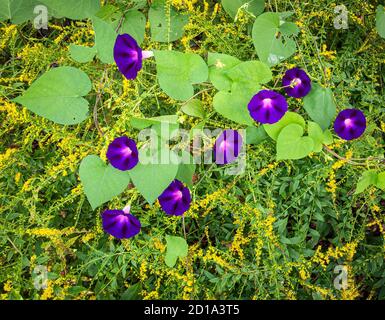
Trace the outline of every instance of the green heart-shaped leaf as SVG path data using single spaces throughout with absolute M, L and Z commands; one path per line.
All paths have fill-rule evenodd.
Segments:
M 131 170 L 129 171 L 131 179 L 135 186 L 149 204 L 153 204 L 154 202 L 160 195 L 170 184 L 174 180 L 176 176 L 178 171 L 179 165 L 174 163 L 164 164 L 151 163 L 146 159 L 145 150 L 141 149 L 139 153 L 139 158 L 140 162 Z M 145 158 L 148 163 L 144 163 Z
M 214 109 L 220 114 L 224 117 L 229 119 L 240 124 L 251 126 L 254 124 L 254 120 L 250 116 L 247 108 L 248 104 L 253 96 L 253 93 L 241 92 L 230 93 L 228 92 L 220 91 L 214 96 L 213 103 Z
M 83 63 L 91 61 L 96 54 L 103 63 L 110 64 L 114 64 L 113 50 L 117 35 L 116 29 L 120 21 L 120 18 L 111 23 L 104 20 L 95 15 L 92 19 L 93 26 L 95 34 L 95 45 L 92 47 L 88 47 L 71 44 L 69 48 L 71 57 L 78 62 Z M 143 41 L 145 30 L 145 16 L 140 12 L 135 10 L 131 10 L 125 13 L 124 19 L 119 31 L 120 34 L 127 33 L 134 37 L 139 44 Z
M 71 58 L 76 61 L 81 63 L 85 63 L 91 61 L 95 56 L 97 52 L 97 51 L 95 47 L 89 47 L 78 45 L 72 44 L 69 46 L 69 50 Z
M 290 124 L 297 124 L 301 126 L 304 130 L 306 127 L 306 123 L 303 117 L 297 113 L 293 112 L 286 112 L 284 116 L 281 119 L 281 120 L 276 123 L 272 124 L 267 124 L 263 125 L 264 128 L 266 132 L 273 140 L 277 140 L 280 133 L 283 128 Z
M 246 128 L 246 144 L 252 144 L 256 145 L 264 141 L 268 137 L 265 130 L 263 126 L 255 127 L 256 126 L 251 126 Z
M 113 26 L 99 18 L 93 16 L 92 21 L 95 34 L 95 45 L 94 47 L 97 51 L 97 55 L 100 60 L 104 63 L 109 64 L 114 64 L 113 50 L 115 43 L 117 35 Z
M 356 194 L 362 193 L 364 191 L 370 186 L 372 185 L 376 185 L 378 179 L 378 175 L 376 171 L 374 170 L 368 170 L 363 173 L 357 185 L 355 193 Z
M 124 18 L 124 22 L 123 22 L 119 31 L 120 34 L 126 33 L 131 35 L 137 42 L 139 45 L 143 42 L 145 34 L 146 19 L 145 15 L 141 12 L 136 10 L 131 10 L 127 12 L 126 11 Z M 119 20 L 117 20 L 114 25 L 115 30 L 119 22 Z
M 227 76 L 226 72 L 242 62 L 238 59 L 230 55 L 215 53 L 209 53 L 208 55 L 209 75 L 209 79 L 212 84 L 220 91 L 231 91 L 232 80 Z
M 89 47 L 74 45 L 70 45 L 69 49 L 70 51 L 71 58 L 78 62 L 83 63 L 91 61 L 96 54 L 103 63 L 111 64 L 114 63 L 113 49 L 117 35 L 114 29 L 113 25 L 95 16 L 92 19 L 93 26 L 95 34 L 95 44 L 93 47 Z
M 374 186 L 382 190 L 385 190 L 385 172 L 376 173 L 378 172 L 374 170 L 368 170 L 363 173 L 357 185 L 355 193 L 356 194 L 362 193 L 364 191 L 370 186 Z
M 102 19 L 103 20 L 108 22 L 112 22 L 117 19 L 120 19 L 121 15 L 120 10 L 117 6 L 110 4 L 104 4 L 95 14 L 95 16 Z
M 385 38 L 385 11 L 384 6 L 380 5 L 377 7 L 376 14 L 376 29 L 379 34 L 382 38 Z
M 82 97 L 88 94 L 91 89 L 91 82 L 87 75 L 82 71 L 73 67 L 58 67 L 50 70 L 44 74 L 33 83 L 22 96 L 15 98 L 14 101 L 23 105 L 28 109 L 33 112 L 57 123 L 67 125 L 80 123 L 87 118 L 88 108 L 88 101 Z
M 20 24 L 29 20 L 31 20 L 35 17 L 34 12 L 34 7 L 40 3 L 36 0 L 0 0 L 0 21 L 2 21 L 10 19 L 12 23 L 16 24 Z
M 317 123 L 309 121 L 308 124 L 308 133 L 309 137 L 313 139 L 314 143 L 314 147 L 313 151 L 316 152 L 321 152 L 322 150 L 323 145 L 327 145 L 332 143 L 333 142 L 333 138 L 331 133 L 329 130 L 323 131 L 319 125 Z
M 178 171 L 176 177 L 176 179 L 180 180 L 180 181 L 185 183 L 188 187 L 192 188 L 193 186 L 193 176 L 195 172 L 196 168 L 196 166 L 193 162 L 193 157 L 189 153 L 185 151 L 181 151 L 178 155 L 180 155 L 184 161 L 180 164 L 179 165 Z
M 199 55 L 191 53 L 184 53 L 173 51 L 154 51 L 156 61 L 158 78 L 159 84 L 163 91 L 173 99 L 185 101 L 192 97 L 194 93 L 194 89 L 193 84 L 201 83 L 207 80 L 208 76 L 208 68 L 204 60 Z
M 256 16 L 260 15 L 264 10 L 265 0 L 222 0 L 222 5 L 224 9 L 233 19 L 235 18 L 237 14 L 239 9 L 242 7 L 249 12 Z
M 98 156 L 90 155 L 83 159 L 80 165 L 79 173 L 81 181 L 83 185 L 85 194 L 93 209 L 93 210 L 102 204 L 110 200 L 124 191 L 128 185 L 130 178 L 128 171 L 121 171 L 115 168 L 110 165 L 106 165 Z
M 181 111 L 190 116 L 201 118 L 205 118 L 205 111 L 203 107 L 203 105 L 201 101 L 197 99 L 192 99 L 182 106 Z
M 336 105 L 335 105 L 332 92 L 330 88 L 324 88 L 319 85 L 315 83 L 312 86 L 311 92 L 304 98 L 304 108 L 309 115 L 311 119 L 320 125 L 323 130 L 327 129 L 330 125 L 335 116 L 336 112 Z
M 313 140 L 309 137 L 303 137 L 304 130 L 302 126 L 297 124 L 290 124 L 282 129 L 278 137 L 277 142 L 277 160 L 292 159 L 292 160 L 299 159 L 303 158 L 307 156 L 313 151 L 314 145 Z
M 294 54 L 296 50 L 296 45 L 292 37 L 298 33 L 299 29 L 292 22 L 288 25 L 284 26 L 286 24 L 281 20 L 282 16 L 278 13 L 266 12 L 257 17 L 254 23 L 252 34 L 253 42 L 260 60 L 272 66 L 277 64 L 288 58 Z
M 100 8 L 100 0 L 81 0 L 83 1 L 75 0 L 39 0 L 39 2 L 45 4 L 53 14 L 57 18 L 66 17 L 75 20 L 80 20 L 90 18 L 93 14 L 97 13 Z
M 76 0 L 65 0 L 67 1 L 59 0 L 0 0 L 0 21 L 11 19 L 12 23 L 20 24 L 29 20 L 33 20 L 37 15 L 34 11 L 35 7 L 39 5 L 44 5 L 47 7 L 49 16 L 54 16 L 60 18 L 65 17 L 76 20 L 80 20 L 89 18 L 99 10 L 100 6 L 100 0 L 84 0 L 80 1 Z
M 183 258 L 187 257 L 188 251 L 188 245 L 185 239 L 180 237 L 166 235 L 167 246 L 165 258 L 165 262 L 168 267 L 174 267 L 177 261 L 178 257 Z
M 240 92 L 241 91 L 246 90 L 250 92 L 256 93 L 256 89 L 262 84 L 268 83 L 272 78 L 272 73 L 268 65 L 260 61 L 247 61 L 241 63 L 226 71 L 226 75 L 231 79 L 232 83 L 231 90 Z
M 377 175 L 376 187 L 380 189 L 385 191 L 385 172 L 382 172 Z
M 214 109 L 223 116 L 238 123 L 248 125 L 250 126 L 254 124 L 254 120 L 250 116 L 247 107 L 253 95 L 259 91 L 261 87 L 261 84 L 269 82 L 272 78 L 272 74 L 270 68 L 265 64 L 259 61 L 248 61 L 237 64 L 232 68 L 224 72 L 222 76 L 227 77 L 231 84 L 231 92 L 221 91 L 216 94 L 213 101 Z M 223 84 L 225 86 L 224 81 Z
M 334 141 L 333 135 L 332 134 L 330 130 L 325 130 L 324 133 L 323 144 L 325 145 L 329 145 L 333 143 Z

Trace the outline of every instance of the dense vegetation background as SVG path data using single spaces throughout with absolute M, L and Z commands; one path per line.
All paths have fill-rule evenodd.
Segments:
M 314 80 L 333 90 L 338 109 L 358 108 L 365 112 L 369 127 L 363 137 L 350 143 L 337 139 L 330 148 L 335 154 L 325 152 L 297 161 L 275 161 L 275 147 L 270 138 L 247 148 L 247 172 L 237 176 L 225 176 L 221 167 L 200 165 L 194 177 L 193 204 L 185 219 L 189 256 L 171 269 L 164 262 L 166 234 L 183 236 L 182 219 L 166 216 L 157 205 L 150 207 L 133 187 L 107 205 L 111 208 L 122 208 L 130 201 L 143 226 L 141 233 L 133 239 L 119 241 L 104 233 L 101 226 L 100 212 L 108 206 L 92 210 L 84 195 L 78 176 L 78 164 L 87 154 L 97 154 L 104 158 L 108 143 L 119 134 L 136 135 L 137 131 L 128 124 L 132 116 L 158 116 L 177 112 L 184 128 L 192 128 L 198 120 L 179 112 L 180 104 L 166 96 L 157 85 L 154 62 L 148 60 L 136 81 L 124 81 L 113 64 L 107 67 L 96 60 L 80 65 L 69 56 L 69 44 L 92 45 L 94 40 L 92 25 L 88 20 L 51 19 L 47 30 L 36 30 L 28 23 L 18 25 L 2 22 L 0 28 L 0 299 L 335 299 L 385 299 L 385 264 L 385 198 L 383 192 L 372 187 L 360 195 L 352 195 L 364 168 L 383 166 L 383 162 L 354 161 L 371 157 L 383 158 L 385 133 L 384 86 L 385 42 L 375 30 L 375 10 L 380 1 L 268 0 L 265 11 L 293 11 L 292 19 L 302 30 L 297 38 L 298 52 L 273 69 L 277 83 L 285 70 L 295 66 L 303 67 Z M 106 136 L 100 137 L 91 117 L 77 126 L 61 126 L 32 113 L 11 101 L 48 69 L 63 65 L 80 67 L 93 80 L 93 92 L 102 91 L 102 103 L 98 111 L 100 124 Z M 169 44 L 151 41 L 148 23 L 143 49 L 170 48 L 184 52 L 195 52 L 205 57 L 209 51 L 229 54 L 245 61 L 257 58 L 250 35 L 253 17 L 241 11 L 235 22 L 215 0 L 174 0 L 167 3 L 190 17 L 182 39 Z M 349 26 L 347 30 L 333 28 L 335 5 L 344 4 L 348 9 Z M 349 286 L 344 290 L 337 290 L 333 283 L 336 276 L 334 270 L 337 265 L 347 266 Z M 47 266 L 49 279 L 47 288 L 39 290 L 34 287 L 35 266 Z M 236 128 L 232 122 L 214 113 L 207 125 L 214 127 Z M 214 88 L 202 93 L 204 108 L 211 113 Z M 304 114 L 302 101 L 289 99 L 290 108 Z M 125 9 L 128 1 L 103 1 Z M 87 97 L 94 105 L 96 97 L 94 93 Z

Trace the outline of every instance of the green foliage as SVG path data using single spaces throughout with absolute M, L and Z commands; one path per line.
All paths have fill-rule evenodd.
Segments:
M 113 26 L 102 20 L 94 16 L 92 20 L 95 33 L 95 45 L 94 47 L 96 50 L 98 58 L 104 63 L 108 63 L 110 64 L 114 63 L 113 50 L 116 38 L 116 33 Z
M 167 247 L 166 255 L 165 258 L 165 262 L 168 267 L 174 267 L 176 263 L 178 258 L 184 258 L 187 256 L 188 252 L 188 246 L 186 240 L 180 237 L 178 237 L 166 235 Z
M 376 29 L 379 34 L 382 38 L 385 38 L 385 10 L 383 6 L 381 5 L 380 4 L 377 8 L 376 15 Z
M 126 12 L 124 16 L 124 21 L 123 21 L 119 31 L 120 34 L 126 33 L 131 35 L 138 43 L 140 45 L 144 40 L 145 34 L 146 18 L 142 12 L 134 10 L 129 10 L 131 11 Z M 114 25 L 116 29 L 120 20 L 116 20 L 115 24 Z
M 138 300 L 140 299 L 140 295 L 142 288 L 141 284 L 140 283 L 136 283 L 128 288 L 122 295 L 121 298 L 123 300 Z
M 239 93 L 243 90 L 250 92 L 256 92 L 255 88 L 259 85 L 267 83 L 272 80 L 272 73 L 269 67 L 265 64 L 259 61 L 246 61 L 248 62 L 243 62 L 235 66 L 226 72 L 227 77 L 229 77 L 232 83 L 231 91 L 234 93 L 236 92 Z
M 165 0 L 155 0 L 152 4 L 149 11 L 149 18 L 151 30 L 151 36 L 154 41 L 163 42 L 172 42 L 179 39 L 183 36 L 183 29 L 188 21 L 188 16 L 180 14 L 171 7 L 169 5 Z
M 86 119 L 88 112 L 88 101 L 82 97 L 87 95 L 91 89 L 91 83 L 87 75 L 80 70 L 72 67 L 62 67 L 52 69 L 43 75 L 33 83 L 23 95 L 16 98 L 15 101 L 25 106 L 33 112 L 48 119 L 60 124 L 74 124 L 79 123 Z
M 378 173 L 376 170 L 368 170 L 363 173 L 358 183 L 357 182 L 357 187 L 355 193 L 355 194 L 359 194 L 365 191 L 368 187 L 373 186 L 385 191 L 385 172 Z
M 176 179 L 186 184 L 189 188 L 193 188 L 193 177 L 195 173 L 196 169 L 196 165 L 193 162 L 192 156 L 187 152 L 183 151 L 179 153 L 181 159 L 185 160 L 180 163 L 178 169 L 177 176 L 176 174 Z
M 185 101 L 192 97 L 194 93 L 194 89 L 193 85 L 201 83 L 207 80 L 208 76 L 208 67 L 202 58 L 198 55 L 190 53 L 183 53 L 175 51 L 155 51 L 154 53 L 157 65 L 157 75 L 160 87 L 163 91 L 173 99 Z
M 205 118 L 205 111 L 204 109 L 201 101 L 197 99 L 192 99 L 182 106 L 181 111 L 190 116 L 201 118 Z
M 84 46 L 71 44 L 69 47 L 71 58 L 78 62 L 83 63 L 85 63 L 93 60 L 98 50 L 94 47 L 86 47 Z
M 135 82 L 123 80 L 113 64 L 103 64 L 98 58 L 81 65 L 71 58 L 68 48 L 71 44 L 92 47 L 94 43 L 92 20 L 51 19 L 48 30 L 35 30 L 30 23 L 15 25 L 8 20 L 0 25 L 0 251 L 0 299 L 277 299 L 385 299 L 384 280 L 384 202 L 384 88 L 382 64 L 385 59 L 384 41 L 375 30 L 375 8 L 367 2 L 352 1 L 349 5 L 349 30 L 336 30 L 333 25 L 335 0 L 309 1 L 266 1 L 267 12 L 292 12 L 291 21 L 296 22 L 301 31 L 296 38 L 297 52 L 272 69 L 272 80 L 262 86 L 278 91 L 285 70 L 295 65 L 306 70 L 314 82 L 333 91 L 337 112 L 347 108 L 359 108 L 368 116 L 367 134 L 348 143 L 325 131 L 324 145 L 334 140 L 332 145 L 303 159 L 277 161 L 275 142 L 265 132 L 265 126 L 235 124 L 215 111 L 212 99 L 218 91 L 231 92 L 232 81 L 220 75 L 223 86 L 215 89 L 218 82 L 211 74 L 208 81 L 193 86 L 205 113 L 204 119 L 179 113 L 183 106 L 172 99 L 156 84 L 156 60 L 148 59 Z M 159 127 L 161 122 L 153 119 L 164 116 L 177 128 L 220 128 L 247 129 L 247 165 L 245 173 L 237 176 L 226 175 L 222 165 L 196 165 L 191 191 L 193 206 L 185 215 L 186 238 L 189 245 L 187 257 L 177 262 L 171 270 L 165 263 L 167 235 L 183 237 L 183 224 L 180 218 L 167 216 L 156 202 L 151 207 L 131 183 L 118 195 L 93 211 L 79 177 L 79 163 L 88 155 L 97 155 L 104 159 L 109 142 L 119 135 L 136 138 L 140 127 Z M 256 60 L 256 55 L 250 32 L 254 17 L 241 9 L 235 22 L 224 10 L 214 11 L 219 0 L 208 0 L 208 7 L 200 0 L 191 8 L 183 4 L 173 9 L 189 17 L 182 40 L 164 44 L 153 41 L 147 29 L 142 48 L 194 53 L 205 59 L 210 51 L 225 54 L 241 61 Z M 93 90 L 85 97 L 94 107 L 96 90 L 101 89 L 96 115 L 104 135 L 99 135 L 92 116 L 75 126 L 62 126 L 33 113 L 11 101 L 22 94 L 53 65 L 78 67 L 89 76 Z M 131 202 L 131 212 L 141 220 L 142 230 L 135 238 L 120 241 L 103 232 L 100 215 L 107 207 L 121 209 Z M 146 0 L 126 1 L 104 1 L 114 8 L 99 10 L 96 16 L 115 27 L 123 12 L 138 10 L 148 17 L 149 6 Z M 312 124 L 301 100 L 288 98 L 289 109 L 303 118 L 297 124 L 319 145 L 320 129 Z M 347 290 L 337 290 L 333 283 L 337 264 L 349 267 L 349 286 Z M 357 182 L 367 169 L 377 172 L 377 185 L 369 185 L 362 193 L 355 194 Z M 34 287 L 36 265 L 48 267 L 48 288 L 39 290 Z M 182 173 L 180 165 L 176 176 L 191 179 L 191 171 Z M 281 24 L 281 32 L 287 34 L 294 26 Z M 293 124 L 289 122 L 275 133 L 277 139 L 282 129 Z M 247 115 L 247 100 L 241 105 Z M 205 137 L 210 147 L 214 139 Z M 140 140 L 139 147 L 147 142 Z
M 114 64 L 113 49 L 116 37 L 116 33 L 112 25 L 102 20 L 97 17 L 92 17 L 93 25 L 95 33 L 95 44 L 93 48 L 74 45 L 71 45 L 70 48 L 71 57 L 75 60 L 79 62 L 86 62 L 91 61 L 96 54 L 103 63 Z
M 331 132 L 328 130 L 323 131 L 319 125 L 317 123 L 309 121 L 308 124 L 308 133 L 309 137 L 313 139 L 314 145 L 313 151 L 316 152 L 321 152 L 323 144 L 328 145 L 333 143 L 333 138 Z
M 242 8 L 248 12 L 249 12 L 255 16 L 257 16 L 263 12 L 264 10 L 265 0 L 222 0 L 222 5 L 225 11 L 234 19 L 235 19 L 237 15 L 239 10 Z
M 153 126 L 160 126 L 163 122 L 163 124 L 167 124 L 170 131 L 171 131 L 179 127 L 177 120 L 177 116 L 175 115 L 166 115 L 162 116 L 149 118 L 141 118 L 131 117 L 130 122 L 130 123 L 134 128 L 139 129 L 144 129 Z
M 311 91 L 304 99 L 304 107 L 310 118 L 320 125 L 323 130 L 327 129 L 330 125 L 336 114 L 336 106 L 334 100 L 333 94 L 330 88 L 324 88 L 317 84 L 313 82 Z
M 247 111 L 247 105 L 252 97 L 252 93 L 247 94 L 246 92 L 244 93 L 236 92 L 236 93 L 220 91 L 215 96 L 213 101 L 213 105 L 216 111 L 224 117 L 232 120 L 237 123 L 250 126 L 253 124 L 253 120 L 250 116 Z
M 302 137 L 306 127 L 306 123 L 303 117 L 296 113 L 288 111 L 281 120 L 274 124 L 267 124 L 263 125 L 264 130 L 272 139 L 277 141 L 277 160 L 290 159 L 300 159 L 305 157 L 312 152 L 316 152 L 318 153 L 322 151 L 323 145 L 330 145 L 333 141 L 332 133 L 328 130 L 323 131 L 321 127 L 317 123 L 309 121 L 308 124 L 308 137 Z
M 72 19 L 85 19 L 90 17 L 96 13 L 100 8 L 100 0 L 68 0 L 64 1 L 58 0 L 0 0 L 0 21 L 2 21 L 10 19 L 12 23 L 19 24 L 23 23 L 29 20 L 31 21 L 36 17 L 39 12 L 34 13 L 34 8 L 39 5 L 43 5 L 47 7 L 48 15 L 60 18 L 64 17 Z
M 159 164 L 161 160 L 162 152 L 165 152 L 167 158 L 169 150 L 164 148 L 159 150 L 159 153 L 152 155 L 147 155 L 145 150 L 140 150 L 139 156 L 140 162 L 131 170 L 129 172 L 132 181 L 137 189 L 150 205 L 152 204 L 170 184 L 176 176 L 178 172 L 179 164 L 175 162 L 164 164 Z M 151 162 L 153 155 L 159 159 L 154 163 Z M 156 183 L 154 183 L 154 179 L 156 179 Z
M 246 144 L 258 144 L 265 140 L 268 137 L 265 130 L 263 126 L 255 127 L 256 126 L 246 127 Z
M 119 21 L 122 15 L 118 13 L 117 19 L 112 22 L 108 22 L 96 16 L 93 16 L 92 21 L 95 34 L 95 45 L 92 47 L 88 47 L 71 44 L 69 49 L 72 59 L 83 64 L 90 61 L 97 55 L 100 60 L 104 63 L 110 64 L 114 63 L 113 50 L 117 34 L 118 33 L 122 34 L 127 33 L 131 35 L 139 44 L 143 42 L 145 30 L 145 17 L 140 11 L 130 10 L 125 14 L 123 22 Z
M 300 159 L 305 157 L 313 151 L 314 147 L 314 142 L 312 138 L 308 137 L 303 137 L 304 130 L 302 126 L 297 124 L 289 124 L 282 129 L 279 134 L 277 141 L 277 160 L 290 159 Z
M 209 75 L 209 79 L 216 89 L 220 91 L 230 91 L 231 89 L 232 82 L 231 78 L 227 75 L 227 71 L 228 71 L 232 68 L 241 63 L 239 59 L 229 55 L 217 53 L 211 53 L 211 51 L 208 55 Z
M 83 159 L 80 165 L 79 171 L 79 175 L 83 185 L 84 191 L 93 210 L 102 204 L 109 201 L 114 197 L 122 193 L 127 187 L 130 180 L 130 175 L 126 172 L 121 171 L 116 169 L 110 165 L 106 165 L 100 158 L 94 155 L 90 155 Z
M 2 21 L 10 19 L 12 23 L 19 24 L 25 22 L 29 20 L 34 16 L 33 13 L 34 7 L 40 2 L 33 0 L 0 0 L 0 21 Z
M 52 10 L 54 17 L 64 17 L 72 19 L 85 19 L 90 17 L 96 13 L 100 8 L 100 0 L 64 0 L 66 1 L 58 0 L 40 0 L 40 2 L 48 6 L 50 12 Z
M 285 114 L 281 119 L 281 120 L 274 124 L 267 124 L 263 125 L 264 128 L 266 132 L 272 139 L 277 140 L 280 133 L 282 129 L 291 124 L 296 124 L 300 125 L 304 130 L 306 126 L 306 124 L 304 118 L 300 115 L 294 112 L 287 111 Z
M 269 82 L 272 78 L 272 73 L 268 66 L 259 61 L 248 61 L 239 63 L 225 71 L 221 71 L 221 75 L 218 71 L 214 72 L 218 87 L 224 88 L 231 84 L 230 92 L 226 91 L 221 91 L 216 94 L 213 101 L 213 106 L 215 110 L 223 116 L 237 123 L 251 126 L 254 122 L 248 113 L 247 106 L 254 94 L 256 94 L 260 89 L 262 84 Z M 224 65 L 230 60 L 227 56 Z
M 297 35 L 299 31 L 295 24 L 288 22 L 282 21 L 282 16 L 278 13 L 267 12 L 257 17 L 253 26 L 252 36 L 255 48 L 259 58 L 261 61 L 273 66 L 285 60 L 294 54 L 296 50 L 296 45 L 293 36 Z

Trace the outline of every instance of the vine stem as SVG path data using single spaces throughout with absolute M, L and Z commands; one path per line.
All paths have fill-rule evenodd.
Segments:
M 97 128 L 99 135 L 103 137 L 104 133 L 100 126 L 100 124 L 98 120 L 98 108 L 99 104 L 103 105 L 102 101 L 103 85 L 105 81 L 106 76 L 107 76 L 108 67 L 107 65 L 104 69 L 102 77 L 98 85 L 97 93 L 96 94 L 96 98 L 93 110 L 93 118 L 96 129 Z M 125 14 L 127 10 L 122 16 L 119 21 L 117 26 L 115 29 L 116 34 L 119 30 L 125 18 Z
M 182 224 L 184 236 L 185 240 L 187 240 L 187 236 L 186 232 L 185 221 L 184 214 L 182 217 Z
M 341 156 L 332 150 L 328 147 L 324 145 L 324 150 L 331 154 L 332 155 L 336 158 L 340 160 L 342 160 L 350 164 L 355 165 L 361 166 L 366 164 L 363 164 L 353 161 L 342 156 Z
M 202 90 L 195 94 L 190 98 L 184 102 L 180 104 L 183 106 L 187 104 L 195 98 L 200 95 L 204 93 L 205 92 L 209 91 L 213 88 L 211 87 L 209 88 L 207 88 Z
M 107 68 L 105 68 L 103 73 L 101 81 L 99 83 L 96 95 L 96 99 L 93 110 L 93 118 L 95 126 L 97 129 L 101 137 L 102 136 L 103 138 L 104 134 L 104 133 L 100 126 L 98 119 L 98 108 L 99 104 L 102 104 L 102 89 L 105 78 L 107 74 Z
M 332 155 L 336 158 L 340 160 L 342 160 L 352 165 L 361 166 L 365 166 L 368 164 L 364 163 L 360 163 L 350 159 L 348 159 L 338 154 L 326 146 L 324 146 L 323 149 Z M 368 157 L 370 158 L 362 159 L 354 159 L 361 161 L 361 160 L 366 162 L 369 161 L 377 160 L 378 161 L 384 161 L 383 159 L 379 159 Z

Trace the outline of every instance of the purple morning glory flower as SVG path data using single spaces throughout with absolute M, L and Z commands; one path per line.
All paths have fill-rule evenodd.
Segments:
M 189 189 L 183 185 L 183 183 L 176 179 L 164 190 L 164 191 L 158 198 L 160 204 L 162 208 L 168 215 L 172 215 L 179 216 L 186 212 L 189 209 L 191 201 L 191 197 Z
M 127 79 L 135 79 L 138 73 L 142 68 L 142 60 L 153 56 L 153 52 L 149 51 L 143 51 L 139 46 L 136 41 L 131 35 L 127 34 L 117 35 L 116 41 L 114 47 L 114 59 L 119 70 Z
M 136 166 L 139 160 L 137 147 L 135 141 L 125 136 L 121 136 L 123 137 L 119 137 L 112 141 L 108 147 L 107 154 L 107 158 L 112 166 L 122 171 L 129 170 Z
M 278 93 L 274 91 L 268 90 L 260 90 L 251 100 L 248 105 L 248 109 L 251 117 L 256 121 L 266 124 L 272 124 L 278 122 L 284 115 L 288 109 L 288 105 L 285 97 Z
M 140 232 L 141 226 L 140 221 L 134 216 L 130 214 L 130 208 L 129 206 L 121 210 L 107 210 L 102 213 L 102 220 L 103 228 L 106 232 L 119 239 L 123 239 L 130 238 L 136 235 Z
M 306 96 L 310 92 L 311 88 L 311 80 L 304 70 L 297 68 L 292 68 L 294 69 L 287 70 L 283 78 L 282 83 L 288 96 L 296 98 L 302 98 Z
M 228 129 L 223 131 L 217 138 L 215 142 L 213 150 L 214 150 L 214 156 L 216 164 L 226 164 L 234 162 L 238 156 L 241 150 L 243 141 L 241 135 L 235 130 Z
M 355 109 L 345 109 L 339 113 L 334 123 L 334 129 L 338 136 L 345 140 L 351 140 L 359 138 L 366 130 L 366 120 L 365 116 L 361 110 Z

